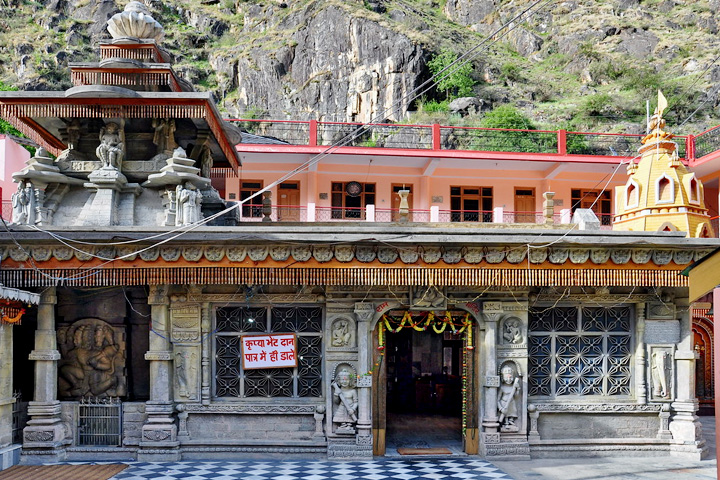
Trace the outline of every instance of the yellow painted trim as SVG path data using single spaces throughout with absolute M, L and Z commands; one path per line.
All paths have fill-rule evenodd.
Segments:
M 689 292 L 690 302 L 693 302 L 704 295 L 711 291 L 720 284 L 720 252 L 716 252 L 705 258 L 702 262 L 694 266 L 689 272 Z

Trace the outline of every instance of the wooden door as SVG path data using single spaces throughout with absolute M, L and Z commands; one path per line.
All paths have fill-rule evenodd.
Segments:
M 299 182 L 284 182 L 278 186 L 278 221 L 300 221 L 300 195 Z
M 536 223 L 535 204 L 536 201 L 535 196 L 535 188 L 515 188 L 515 223 Z
M 399 213 L 400 203 L 400 197 L 398 193 L 402 189 L 410 190 L 410 194 L 408 196 L 408 207 L 411 211 L 413 207 L 413 184 L 392 184 L 391 187 L 392 190 L 391 195 L 391 205 L 392 211 L 391 220 L 394 222 L 399 221 L 400 217 Z M 413 221 L 411 212 L 408 217 L 408 221 Z

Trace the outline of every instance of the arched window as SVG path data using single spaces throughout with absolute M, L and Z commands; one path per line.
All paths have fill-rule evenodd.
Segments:
M 626 208 L 633 208 L 638 206 L 639 200 L 640 189 L 638 184 L 634 180 L 630 180 L 626 187 L 626 198 L 625 200 Z
M 689 202 L 698 205 L 701 203 L 702 197 L 701 189 L 701 185 L 698 179 L 696 178 L 694 172 L 686 184 L 688 192 L 688 198 Z
M 656 203 L 673 203 L 675 196 L 675 188 L 674 181 L 666 175 L 664 175 L 657 180 L 656 189 Z

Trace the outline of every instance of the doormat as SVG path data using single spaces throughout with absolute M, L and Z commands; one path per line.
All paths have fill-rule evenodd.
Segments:
M 0 480 L 103 480 L 107 480 L 119 473 L 128 467 L 128 465 L 122 464 L 105 464 L 103 465 L 53 465 L 31 466 L 21 466 L 17 465 L 0 472 Z
M 397 452 L 402 455 L 450 455 L 453 453 L 447 448 L 398 448 Z M 4 480 L 1 477 L 0 480 Z

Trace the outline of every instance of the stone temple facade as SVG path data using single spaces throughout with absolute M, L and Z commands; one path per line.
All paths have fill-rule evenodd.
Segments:
M 457 453 L 507 458 L 628 452 L 700 458 L 705 448 L 697 419 L 687 279 L 677 273 L 718 245 L 717 239 L 687 238 L 683 232 L 593 231 L 591 218 L 566 228 L 484 228 L 480 225 L 324 223 L 238 223 L 236 206 L 223 202 L 210 184 L 211 167 L 238 167 L 239 132 L 223 122 L 209 95 L 196 93 L 176 77 L 161 46 L 162 29 L 142 4 L 133 1 L 108 23 L 113 40 L 101 46 L 102 62 L 71 66 L 76 86 L 65 92 L 1 92 L 0 114 L 42 146 L 15 177 L 13 225 L 0 234 L 1 283 L 38 293 L 38 307 L 29 307 L 21 324 L 1 326 L 5 341 L 0 358 L 4 392 L 21 391 L 27 422 L 13 429 L 0 428 L 0 447 L 18 443 L 24 463 L 79 459 L 161 460 L 240 457 L 254 453 L 359 458 L 389 454 L 398 444 L 391 431 L 397 415 L 445 413 L 456 419 Z M 0 409 L 0 425 L 10 425 L 8 407 Z

